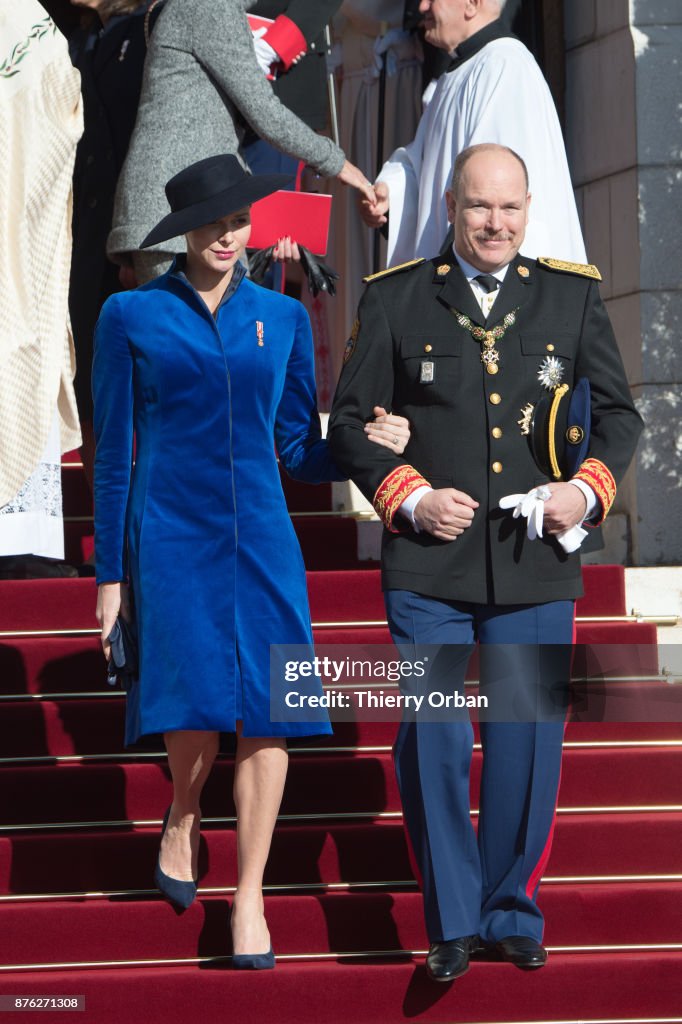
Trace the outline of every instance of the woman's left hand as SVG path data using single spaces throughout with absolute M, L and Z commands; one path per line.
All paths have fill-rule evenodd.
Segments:
M 404 417 L 387 413 L 385 409 L 377 406 L 373 410 L 375 419 L 367 423 L 364 428 L 369 440 L 387 448 L 396 454 L 402 454 L 407 446 L 411 435 L 409 423 Z
M 301 258 L 298 244 L 292 240 L 290 236 L 280 238 L 274 247 L 272 259 L 276 262 L 300 262 Z

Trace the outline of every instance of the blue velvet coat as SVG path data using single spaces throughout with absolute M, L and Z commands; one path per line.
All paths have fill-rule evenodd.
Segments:
M 127 743 L 144 734 L 183 729 L 234 731 L 236 718 L 242 718 L 244 735 L 298 735 L 331 732 L 325 716 L 318 723 L 270 722 L 269 645 L 312 643 L 304 564 L 282 491 L 274 448 L 289 475 L 309 483 L 341 478 L 321 437 L 315 394 L 312 337 L 307 313 L 301 303 L 243 280 L 213 316 L 183 274 L 172 271 L 134 291 L 115 294 L 104 304 L 96 331 L 93 382 L 97 444 L 95 498 L 97 582 L 131 579 L 139 635 L 140 677 L 134 698 L 128 700 Z

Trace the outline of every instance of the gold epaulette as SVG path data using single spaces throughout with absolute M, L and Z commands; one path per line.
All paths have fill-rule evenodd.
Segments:
M 425 262 L 425 258 L 418 258 L 386 269 L 363 278 L 364 283 L 370 283 L 376 280 L 403 270 L 407 268 L 421 264 Z
M 602 276 L 595 265 L 570 262 L 547 257 L 539 257 L 537 261 L 539 265 L 544 266 L 552 270 L 569 273 L 591 278 L 598 281 L 602 281 Z

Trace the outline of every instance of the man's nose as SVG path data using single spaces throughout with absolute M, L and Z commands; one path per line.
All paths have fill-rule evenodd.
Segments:
M 498 232 L 502 226 L 502 219 L 501 210 L 494 208 L 490 208 L 488 218 L 488 225 L 489 229 Z

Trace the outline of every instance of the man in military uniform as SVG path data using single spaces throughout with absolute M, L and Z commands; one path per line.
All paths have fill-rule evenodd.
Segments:
M 516 153 L 490 143 L 469 148 L 459 155 L 446 201 L 455 232 L 454 248 L 435 259 L 416 261 L 370 277 L 349 344 L 329 424 L 333 456 L 371 501 L 384 523 L 382 574 L 389 623 L 395 642 L 404 650 L 427 644 L 443 645 L 438 676 L 449 677 L 449 690 L 463 692 L 470 643 L 480 640 L 480 689 L 503 682 L 530 707 L 542 688 L 569 679 L 575 599 L 582 594 L 581 567 L 574 536 L 583 521 L 597 525 L 607 515 L 641 430 L 608 316 L 599 295 L 596 267 L 519 256 L 530 204 L 526 166 Z M 394 751 L 405 819 L 422 877 L 426 923 L 431 945 L 426 967 L 433 980 L 449 981 L 463 973 L 479 941 L 519 967 L 529 969 L 544 965 L 543 917 L 534 900 L 549 855 L 560 772 L 564 714 L 547 721 L 523 712 L 520 721 L 482 721 L 483 769 L 477 842 L 469 816 L 469 771 L 474 736 L 468 718 L 443 721 L 403 720 Z M 409 418 L 414 433 L 402 459 L 387 449 L 364 446 L 363 428 L 379 404 Z M 557 412 L 563 395 L 584 379 L 589 382 L 591 423 L 569 423 L 556 437 Z M 538 535 L 498 503 L 516 491 L 518 497 L 543 485 L 530 504 L 542 508 L 544 530 Z M 561 474 L 562 448 L 581 444 L 585 450 L 574 470 Z M 549 405 L 550 417 L 535 419 L 543 405 Z

